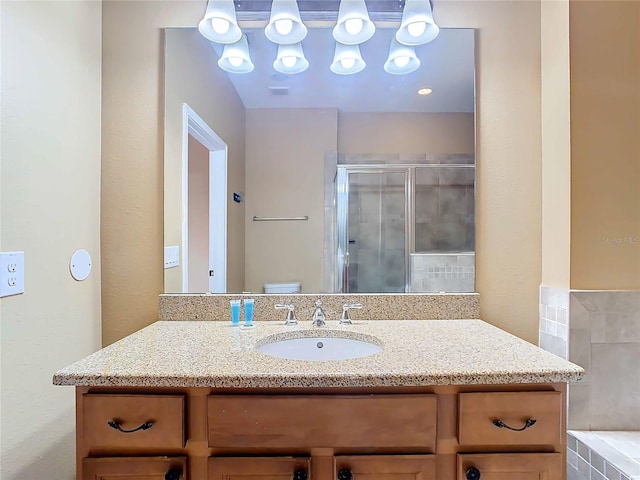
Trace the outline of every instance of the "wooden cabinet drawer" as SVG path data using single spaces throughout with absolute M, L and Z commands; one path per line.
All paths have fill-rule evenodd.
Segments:
M 105 449 L 143 448 L 147 449 L 170 448 L 181 448 L 185 445 L 184 395 L 96 394 L 85 394 L 82 401 L 82 429 L 84 442 L 90 450 Z
M 259 478 L 266 480 L 291 480 L 294 478 L 311 478 L 310 458 L 292 457 L 210 457 L 208 461 L 208 480 L 215 480 L 231 479 L 238 480 L 255 480 Z M 299 475 L 294 475 L 297 471 Z
M 459 415 L 458 436 L 460 445 L 562 445 L 562 393 L 553 391 L 542 392 L 502 392 L 480 393 L 463 393 L 459 395 Z
M 420 395 L 330 396 L 208 396 L 208 442 L 210 447 L 247 448 L 281 447 L 286 448 L 322 447 L 339 448 L 406 448 L 423 452 L 434 452 L 436 436 L 436 395 Z
M 505 454 L 500 453 L 496 454 L 457 454 L 457 480 L 538 480 L 542 479 L 549 480 L 564 480 L 564 474 L 562 458 L 561 453 L 521 453 Z
M 370 479 L 423 480 L 436 480 L 436 455 L 374 455 L 370 456 L 336 456 L 334 470 L 336 479 L 340 478 L 339 472 L 346 470 L 356 479 Z
M 83 458 L 83 476 L 81 480 L 159 480 L 172 479 L 187 480 L 187 457 L 114 457 L 110 458 Z

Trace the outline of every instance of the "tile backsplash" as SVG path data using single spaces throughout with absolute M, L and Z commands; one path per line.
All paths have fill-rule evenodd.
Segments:
M 540 321 L 539 328 L 539 346 L 565 359 L 568 359 L 568 325 L 569 295 L 569 291 L 543 286 L 540 288 L 539 317 Z

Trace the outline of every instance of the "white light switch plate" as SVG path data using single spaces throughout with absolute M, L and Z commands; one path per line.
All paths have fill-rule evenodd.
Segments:
M 16 252 L 0 252 L 0 297 L 15 295 L 24 293 L 24 252 L 20 251 Z
M 179 266 L 180 263 L 179 258 L 179 246 L 171 246 L 167 247 L 164 247 L 164 267 L 165 269 Z

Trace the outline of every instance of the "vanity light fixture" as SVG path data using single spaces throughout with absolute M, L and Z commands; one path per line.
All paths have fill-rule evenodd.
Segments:
M 207 6 L 204 18 L 199 22 L 198 29 L 201 34 L 210 41 L 222 44 L 232 44 L 237 42 L 242 38 L 242 33 L 237 21 L 235 8 L 233 0 L 208 0 Z
M 387 73 L 400 75 L 410 73 L 418 69 L 421 63 L 416 55 L 415 50 L 412 46 L 408 46 L 401 44 L 394 38 L 391 43 L 389 54 L 388 58 L 384 65 L 384 68 Z
M 218 61 L 218 65 L 224 70 L 231 73 L 247 74 L 254 70 L 254 65 L 251 60 L 248 47 L 248 43 L 246 35 L 242 35 L 240 40 L 233 44 L 229 44 L 224 46 L 223 52 Z
M 417 91 L 418 95 L 424 96 L 429 95 L 434 91 L 430 88 L 422 88 Z
M 279 45 L 278 50 L 277 57 L 273 64 L 273 68 L 280 73 L 289 74 L 296 74 L 305 71 L 309 66 L 309 61 L 305 58 L 301 42 L 293 45 Z
M 392 41 L 388 58 L 384 65 L 385 71 L 392 74 L 408 74 L 419 68 L 420 62 L 413 47 L 433 40 L 439 34 L 439 28 L 434 21 L 431 0 L 405 0 L 401 25 Z M 204 17 L 198 24 L 199 31 L 208 40 L 226 46 L 218 62 L 220 67 L 231 73 L 248 73 L 255 69 L 249 54 L 247 39 L 243 34 L 237 22 L 234 0 L 208 0 Z M 330 68 L 333 73 L 344 75 L 358 73 L 367 65 L 362 58 L 358 45 L 368 40 L 374 35 L 376 27 L 371 20 L 364 0 L 340 0 L 338 19 L 332 33 L 337 43 Z M 301 43 L 307 34 L 307 28 L 302 21 L 297 0 L 272 0 L 269 22 L 265 28 L 265 36 L 272 42 L 278 44 L 278 54 L 273 66 L 276 71 L 285 74 L 301 73 L 309 67 L 309 62 L 304 56 Z
M 331 71 L 337 74 L 345 75 L 358 73 L 365 68 L 366 64 L 361 55 L 360 49 L 358 45 L 345 45 L 340 43 L 336 43 L 334 58 L 330 67 Z
M 365 2 L 365 0 L 341 0 L 340 3 L 337 23 L 333 30 L 333 37 L 338 42 L 347 45 L 358 45 L 370 39 L 375 34 L 375 25 L 370 19 Z
M 405 45 L 412 46 L 422 45 L 435 39 L 439 32 L 439 28 L 434 21 L 432 8 L 430 0 L 406 0 L 405 3 L 401 24 L 396 36 L 397 41 Z
M 302 22 L 298 6 L 296 0 L 273 0 L 271 10 L 270 19 L 265 29 L 265 34 L 268 39 L 273 42 L 280 45 L 292 45 L 300 42 L 307 36 L 307 28 Z

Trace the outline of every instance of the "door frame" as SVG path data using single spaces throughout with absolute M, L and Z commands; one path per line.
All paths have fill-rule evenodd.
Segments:
M 349 175 L 354 174 L 371 174 L 400 173 L 405 175 L 405 254 L 405 270 L 404 293 L 409 293 L 411 289 L 410 276 L 410 255 L 414 247 L 413 237 L 414 233 L 412 225 L 415 224 L 413 206 L 413 185 L 414 169 L 407 165 L 401 164 L 373 164 L 369 165 L 351 164 L 342 164 L 337 166 L 336 184 L 336 232 L 338 239 L 336 243 L 336 291 L 342 293 L 350 293 L 348 286 L 349 258 L 349 245 L 348 241 L 349 233 Z
M 227 249 L 227 166 L 228 146 L 188 104 L 182 103 L 182 260 L 182 280 L 183 292 L 188 292 L 188 173 L 189 169 L 188 138 L 190 134 L 209 151 L 209 271 L 213 270 L 214 274 L 209 276 L 209 291 L 215 293 L 226 293 Z

